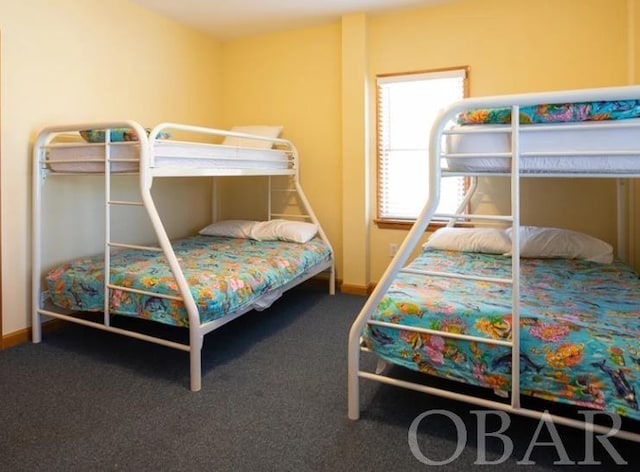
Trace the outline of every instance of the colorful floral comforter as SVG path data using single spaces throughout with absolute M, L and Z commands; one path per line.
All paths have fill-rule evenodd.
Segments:
M 616 120 L 640 117 L 640 100 L 625 100 L 623 101 L 609 101 L 550 104 L 523 107 L 519 108 L 520 123 L 524 124 L 541 123 Z M 457 120 L 459 124 L 507 124 L 511 122 L 512 107 L 503 107 L 487 109 L 472 109 L 459 114 Z
M 520 387 L 523 394 L 579 406 L 610 411 L 640 420 L 637 394 L 640 390 L 640 279 L 631 269 L 617 262 L 607 265 L 578 260 L 554 259 L 521 259 L 521 309 L 520 336 L 521 340 Z M 512 335 L 511 286 L 485 282 L 429 277 L 404 273 L 398 275 L 379 305 L 372 319 L 456 333 L 508 340 Z M 363 337 L 367 345 L 385 360 L 422 372 L 500 391 L 509 391 L 511 383 L 511 354 L 509 348 L 369 325 Z M 426 250 L 409 266 L 438 271 L 480 274 L 495 277 L 509 277 L 511 265 L 510 257 L 473 253 Z
M 201 322 L 211 321 L 229 313 L 249 307 L 258 297 L 295 279 L 311 268 L 330 260 L 330 249 L 321 239 L 315 238 L 304 244 L 280 241 L 260 241 L 222 237 L 196 236 L 176 241 L 174 248 L 199 310 Z M 52 270 L 47 275 L 46 280 L 53 303 L 61 308 L 83 311 L 104 311 L 104 284 L 103 255 L 75 260 Z M 177 295 L 177 285 L 163 255 L 157 252 L 128 250 L 113 253 L 111 259 L 111 283 L 136 289 Z M 164 298 L 139 295 L 120 290 L 112 290 L 110 306 L 113 313 L 149 319 L 176 326 L 188 326 L 188 319 L 182 302 Z

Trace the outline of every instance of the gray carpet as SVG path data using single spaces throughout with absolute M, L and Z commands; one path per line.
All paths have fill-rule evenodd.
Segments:
M 362 418 L 356 422 L 346 419 L 346 353 L 348 329 L 365 298 L 341 294 L 331 296 L 308 288 L 291 291 L 266 311 L 250 313 L 205 337 L 202 392 L 192 393 L 188 390 L 188 354 L 72 324 L 45 337 L 41 345 L 25 344 L 0 352 L 0 469 L 11 471 L 417 471 L 427 468 L 412 453 L 407 442 L 410 423 L 421 413 L 437 408 L 455 413 L 467 424 L 469 436 L 458 458 L 438 470 L 467 470 L 477 467 L 487 470 L 567 470 L 567 466 L 553 465 L 559 459 L 554 446 L 537 445 L 530 456 L 531 466 L 518 465 L 536 432 L 537 421 L 514 418 L 505 434 L 513 441 L 514 450 L 505 461 L 494 465 L 477 465 L 475 407 L 362 380 Z M 432 460 L 445 460 L 454 454 L 458 436 L 451 420 L 435 415 L 420 423 L 416 440 L 421 454 Z M 567 455 L 575 463 L 584 459 L 584 436 L 582 431 L 558 427 Z M 639 445 L 613 439 L 612 444 L 629 465 L 615 470 L 637 470 L 640 463 Z M 571 466 L 570 470 L 611 470 L 615 465 L 604 448 L 597 446 L 594 455 L 602 466 Z M 502 456 L 502 441 L 489 438 L 487 458 L 495 461 Z M 166 331 L 165 327 L 124 319 L 119 322 L 134 327 Z M 184 330 L 168 330 L 167 337 L 184 337 Z M 549 435 L 541 434 L 536 443 L 549 442 Z M 397 368 L 399 375 L 415 375 Z

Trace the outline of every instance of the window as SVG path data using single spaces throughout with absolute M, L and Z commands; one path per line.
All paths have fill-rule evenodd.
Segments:
M 391 222 L 412 222 L 419 215 L 428 197 L 428 158 L 429 136 L 431 126 L 439 110 L 451 103 L 467 96 L 467 67 L 403 74 L 382 75 L 377 77 L 378 190 L 378 223 Z M 440 203 L 437 212 L 452 213 L 462 201 L 468 180 L 462 176 L 442 178 Z

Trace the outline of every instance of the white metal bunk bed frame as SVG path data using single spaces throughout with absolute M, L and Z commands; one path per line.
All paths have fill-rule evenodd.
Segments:
M 328 262 L 317 267 L 304 277 L 279 288 L 286 290 L 324 271 L 329 271 L 329 293 L 335 294 L 335 266 L 333 250 L 300 184 L 298 152 L 293 143 L 288 140 L 175 123 L 162 123 L 153 128 L 148 136 L 144 128 L 134 120 L 93 123 L 83 123 L 46 127 L 41 130 L 34 144 L 33 152 L 32 273 L 32 342 L 39 343 L 42 338 L 42 315 L 95 328 L 189 352 L 190 358 L 190 390 L 199 391 L 202 385 L 201 356 L 203 336 L 254 308 L 249 307 L 201 324 L 197 306 L 155 205 L 151 190 L 155 178 L 161 177 L 210 176 L 290 176 L 293 180 L 293 189 L 273 189 L 269 178 L 268 217 L 308 219 L 318 226 L 318 233 L 330 249 L 331 256 Z M 104 158 L 92 159 L 55 160 L 57 164 L 74 163 L 103 163 L 107 171 L 103 172 L 105 193 L 104 286 L 105 299 L 103 323 L 99 323 L 56 311 L 54 307 L 44 307 L 47 293 L 42 291 L 42 188 L 48 175 L 65 174 L 50 171 L 47 150 L 56 135 L 89 129 L 108 130 L 128 127 L 135 132 L 139 145 L 139 155 L 134 159 L 111 158 L 112 143 L 110 139 L 111 132 L 105 132 L 105 142 L 97 145 L 105 148 Z M 290 164 L 286 169 L 194 168 L 156 167 L 154 160 L 154 146 L 162 132 L 169 130 L 186 132 L 201 136 L 227 136 L 266 141 L 283 148 L 289 154 Z M 109 304 L 109 291 L 115 289 L 145 295 L 183 301 L 188 317 L 189 342 L 186 344 L 112 326 Z M 111 248 L 122 248 L 148 250 L 163 252 L 178 286 L 179 295 L 175 296 L 143 291 L 111 284 L 109 280 Z M 114 205 L 143 207 L 146 211 L 158 240 L 159 247 L 153 247 L 120 243 L 110 240 L 111 213 L 110 207 Z M 139 185 L 141 201 L 120 201 L 111 199 L 112 163 L 139 162 Z M 277 214 L 272 212 L 271 191 L 284 191 L 295 192 L 302 205 L 301 214 Z
M 523 408 L 520 403 L 520 329 L 513 329 L 511 342 L 382 322 L 370 319 L 397 274 L 402 270 L 412 251 L 419 243 L 433 217 L 447 218 L 452 223 L 458 220 L 472 220 L 510 222 L 514 228 L 520 227 L 520 178 L 539 177 L 595 177 L 618 178 L 618 248 L 625 248 L 626 226 L 622 220 L 625 215 L 622 187 L 625 178 L 640 178 L 640 173 L 602 173 L 582 174 L 560 173 L 521 173 L 519 160 L 524 154 L 520 152 L 520 107 L 544 104 L 640 99 L 640 86 L 617 87 L 473 98 L 461 100 L 442 110 L 436 119 L 430 133 L 428 199 L 419 216 L 355 320 L 350 330 L 348 350 L 348 417 L 354 421 L 360 417 L 359 379 L 363 378 L 502 411 L 537 419 L 551 420 L 555 423 L 605 434 L 640 443 L 640 433 L 621 429 L 619 424 L 608 427 L 536 410 Z M 360 352 L 372 352 L 361 345 L 361 336 L 366 323 L 392 328 L 462 340 L 511 347 L 512 382 L 509 403 L 494 401 L 383 375 L 386 362 L 379 358 L 375 372 L 360 369 Z M 443 151 L 442 136 L 450 133 L 445 127 L 461 112 L 470 109 L 512 107 L 512 123 L 501 128 L 501 132 L 511 133 L 511 152 L 499 154 L 499 157 L 508 157 L 511 161 L 511 173 L 452 173 L 441 170 Z M 511 176 L 511 215 L 471 215 L 462 213 L 467 206 L 463 203 L 454 214 L 436 214 L 440 193 L 440 180 L 443 175 L 470 175 L 475 179 L 479 176 Z M 463 278 L 512 285 L 512 323 L 515 328 L 520 326 L 519 298 L 520 290 L 520 231 L 513 230 L 512 235 L 512 277 L 508 279 L 468 276 L 437 272 L 422 272 L 427 276 Z M 618 155 L 639 155 L 640 142 L 635 150 L 613 152 Z M 602 126 L 627 126 L 624 121 L 602 123 Z M 466 127 L 451 133 L 474 133 L 474 127 Z M 580 123 L 568 123 L 556 128 L 580 127 Z M 559 157 L 567 153 L 545 153 L 546 156 Z M 577 152 L 572 155 L 588 156 L 590 152 Z M 536 157 L 544 154 L 536 151 Z

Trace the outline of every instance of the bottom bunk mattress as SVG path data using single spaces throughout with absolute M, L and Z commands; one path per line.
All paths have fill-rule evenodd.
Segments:
M 640 281 L 637 274 L 621 263 L 605 264 L 573 259 L 521 259 L 520 352 L 520 389 L 523 394 L 548 400 L 613 412 L 639 421 L 640 414 L 636 393 L 640 387 Z M 399 274 L 377 307 L 371 319 L 453 333 L 509 340 L 512 333 L 511 285 L 466 279 L 456 279 L 406 273 Z M 506 347 L 368 324 L 363 334 L 363 342 L 379 356 L 387 361 L 436 376 L 493 389 L 498 393 L 507 392 L 511 386 L 511 350 Z M 509 278 L 511 271 L 511 258 L 507 256 L 423 249 L 422 253 L 408 266 L 415 269 Z
M 282 289 L 305 279 L 329 266 L 331 259 L 330 247 L 318 237 L 304 244 L 284 241 L 259 241 L 248 239 L 208 236 L 194 236 L 175 241 L 173 247 L 198 308 L 201 323 L 217 320 L 227 314 L 255 308 L 265 308 L 281 294 Z M 52 303 L 60 308 L 79 311 L 104 311 L 104 257 L 100 255 L 76 260 L 52 269 L 45 277 Z M 112 284 L 149 292 L 177 295 L 177 285 L 163 254 L 154 251 L 132 250 L 112 251 L 110 266 L 110 280 Z M 181 301 L 138 294 L 116 289 L 111 291 L 110 307 L 111 313 L 149 319 L 175 326 L 188 326 L 186 309 Z

